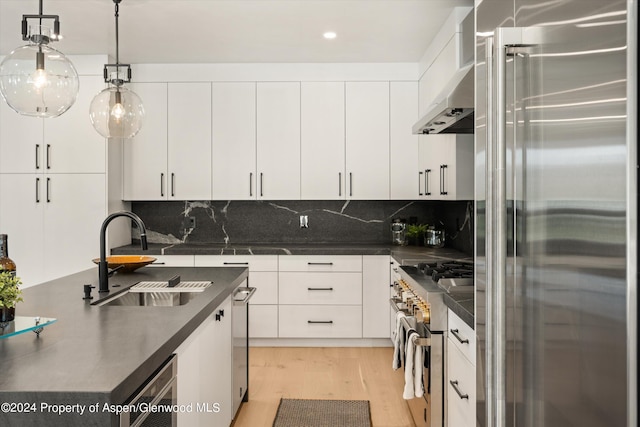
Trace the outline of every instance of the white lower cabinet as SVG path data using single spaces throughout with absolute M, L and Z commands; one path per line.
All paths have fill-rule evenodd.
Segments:
M 448 427 L 463 427 L 476 425 L 476 387 L 475 354 L 475 332 L 454 313 L 449 309 L 448 317 L 447 362 L 446 389 L 446 414 Z
M 280 305 L 279 310 L 279 338 L 362 338 L 362 305 Z
M 194 267 L 194 255 L 150 255 L 157 259 L 154 263 L 148 266 L 174 267 Z
M 362 274 L 353 272 L 347 273 L 316 273 L 294 272 L 282 272 L 279 276 L 279 304 L 353 305 L 362 305 Z
M 388 322 L 389 317 L 393 314 L 389 302 L 390 274 L 389 266 L 390 264 L 390 257 L 386 255 L 373 255 L 369 256 L 365 255 L 363 258 L 362 282 L 363 282 L 362 304 L 363 314 L 363 338 L 390 338 L 390 332 Z
M 277 338 L 278 334 L 278 255 L 195 255 L 195 267 L 247 267 L 249 271 L 249 286 L 255 287 L 256 291 L 249 302 L 249 338 Z
M 228 427 L 231 423 L 233 417 L 232 396 L 232 300 L 229 296 L 180 346 L 176 351 L 178 367 L 177 380 L 177 405 L 187 405 L 193 410 L 178 411 L 178 426 Z M 223 315 L 219 314 L 222 309 Z
M 289 255 L 279 257 L 279 338 L 362 338 L 362 256 Z

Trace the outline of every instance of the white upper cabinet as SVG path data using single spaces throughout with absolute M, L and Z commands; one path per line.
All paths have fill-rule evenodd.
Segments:
M 44 119 L 23 116 L 11 109 L 4 100 L 0 98 L 0 173 L 22 173 L 43 172 L 44 166 L 43 147 L 44 143 L 43 124 Z
M 258 82 L 257 87 L 257 147 L 258 199 L 267 200 L 293 200 L 300 199 L 300 82 Z
M 347 199 L 382 200 L 389 199 L 389 82 L 346 82 L 346 173 Z
M 418 118 L 418 82 L 390 82 L 390 199 L 399 200 L 412 200 L 418 198 L 419 194 L 418 153 L 418 135 L 412 135 L 412 126 Z
M 345 82 L 302 82 L 301 88 L 301 200 L 322 200 L 345 199 Z
M 44 119 L 24 116 L 14 112 L 2 99 L 0 103 L 0 173 L 104 173 L 106 169 L 106 148 L 105 139 L 94 130 L 88 115 L 90 103 L 94 96 L 104 88 L 105 84 L 101 76 L 80 76 L 80 90 L 76 101 L 72 107 L 59 117 Z
M 68 111 L 58 117 L 44 120 L 44 163 L 45 171 L 49 173 L 104 173 L 106 169 L 106 139 L 95 130 L 89 118 L 89 106 L 94 96 L 106 87 L 102 76 L 80 76 L 80 89 L 75 103 Z
M 420 189 L 421 199 L 448 200 L 473 200 L 474 158 L 473 134 L 438 134 L 420 136 L 419 155 Z
M 145 121 L 140 131 L 134 138 L 124 141 L 124 200 L 209 200 L 211 196 L 211 94 L 210 83 L 135 83 L 131 88 L 141 97 L 146 113 Z
M 211 161 L 211 83 L 170 83 L 168 87 L 168 118 L 167 122 L 168 136 L 168 199 L 173 200 L 209 200 L 211 196 L 211 187 L 212 183 L 211 172 L 212 168 Z
M 212 195 L 213 200 L 244 200 L 256 198 L 256 84 L 252 82 L 212 83 L 212 157 L 213 174 Z
M 166 183 L 167 163 L 167 108 L 168 104 L 166 83 L 136 83 L 131 85 L 131 89 L 141 97 L 145 110 L 145 118 L 141 129 L 135 137 L 124 141 L 123 152 L 123 164 L 124 184 L 123 199 L 128 200 L 166 200 L 168 195 Z

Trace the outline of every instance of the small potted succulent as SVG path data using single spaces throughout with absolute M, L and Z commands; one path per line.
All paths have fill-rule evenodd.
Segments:
M 22 283 L 19 277 L 15 276 L 14 272 L 0 271 L 0 322 L 9 322 L 14 320 L 15 316 L 15 307 L 16 303 L 23 301 L 22 296 L 22 291 L 19 287 Z
M 414 245 L 419 246 L 424 244 L 424 235 L 428 227 L 428 224 L 411 224 L 407 226 L 406 233 L 407 238 L 409 243 Z

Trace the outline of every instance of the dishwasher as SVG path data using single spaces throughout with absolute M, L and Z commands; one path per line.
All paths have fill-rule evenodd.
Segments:
M 233 370 L 232 374 L 233 382 L 233 413 L 235 418 L 238 410 L 242 402 L 248 401 L 248 353 L 249 337 L 248 330 L 249 308 L 248 302 L 256 290 L 256 288 L 248 287 L 238 287 L 234 293 L 233 298 L 232 328 L 233 342 Z

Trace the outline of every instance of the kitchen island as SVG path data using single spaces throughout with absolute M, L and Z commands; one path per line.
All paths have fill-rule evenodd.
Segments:
M 97 268 L 91 269 L 25 289 L 23 293 L 24 302 L 17 304 L 17 315 L 56 318 L 57 322 L 45 328 L 39 336 L 31 332 L 0 339 L 0 401 L 3 405 L 0 414 L 0 426 L 118 426 L 116 414 L 106 409 L 105 404 L 121 404 L 126 402 L 134 393 L 229 295 L 248 277 L 247 269 L 240 267 L 214 268 L 146 267 L 129 274 L 116 274 L 110 278 L 110 292 L 98 295 L 97 289 L 93 290 L 94 300 L 83 300 L 83 285 L 92 284 L 97 287 Z M 180 275 L 183 281 L 212 281 L 213 285 L 185 305 L 172 307 L 122 306 L 96 306 L 91 303 L 109 297 L 141 281 L 165 281 L 175 275 Z M 88 408 L 99 408 L 92 412 Z

